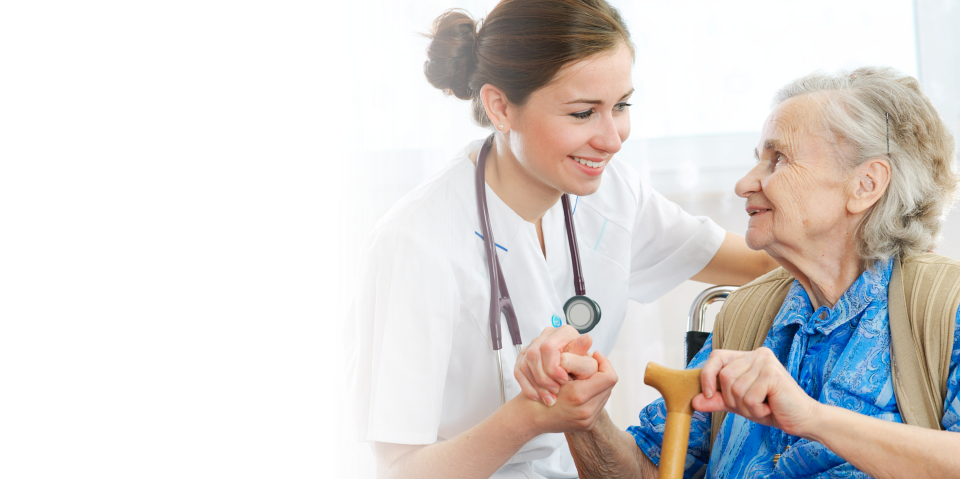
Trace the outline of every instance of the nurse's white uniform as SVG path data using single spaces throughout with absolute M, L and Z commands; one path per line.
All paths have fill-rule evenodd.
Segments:
M 364 245 L 359 294 L 348 318 L 349 365 L 361 435 L 366 440 L 415 445 L 424 445 L 451 439 L 485 419 L 500 407 L 500 389 L 496 355 L 492 348 L 488 324 L 490 288 L 475 198 L 475 167 L 467 156 L 483 143 L 481 139 L 468 145 L 449 166 L 406 196 L 382 219 Z M 594 348 L 608 356 L 618 337 L 629 299 L 649 303 L 704 268 L 722 244 L 725 231 L 707 218 L 691 216 L 641 181 L 636 170 L 615 158 L 606 166 L 598 192 L 571 200 L 587 295 L 599 303 L 603 318 L 591 333 Z M 563 317 L 562 305 L 575 294 L 571 260 L 560 201 L 542 219 L 546 256 L 542 254 L 534 225 L 523 220 L 487 186 L 487 198 L 491 224 L 505 279 L 516 311 L 524 346 Z M 563 434 L 545 434 L 530 440 L 494 477 L 577 477 L 577 473 Z M 502 319 L 504 381 L 507 400 L 521 393 L 513 374 L 515 354 L 506 325 Z

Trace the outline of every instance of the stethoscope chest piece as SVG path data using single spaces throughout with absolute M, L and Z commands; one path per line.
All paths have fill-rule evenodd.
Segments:
M 579 333 L 584 334 L 594 329 L 599 322 L 601 317 L 601 311 L 599 305 L 594 301 L 588 297 L 583 295 L 575 295 L 566 302 L 563 308 L 567 323 L 577 329 Z

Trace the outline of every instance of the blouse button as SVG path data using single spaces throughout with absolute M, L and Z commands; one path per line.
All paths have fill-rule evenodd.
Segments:
M 778 463 L 782 453 L 778 453 L 773 456 L 773 463 L 775 467 Z M 789 445 L 785 447 L 784 452 L 785 452 L 790 449 Z

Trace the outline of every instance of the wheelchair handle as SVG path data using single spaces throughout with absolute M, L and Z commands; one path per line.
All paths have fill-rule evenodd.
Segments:
M 714 286 L 706 289 L 698 295 L 691 307 L 688 319 L 687 331 L 703 332 L 704 316 L 709 305 L 717 301 L 723 301 L 727 296 L 738 288 L 734 286 L 724 286 Z

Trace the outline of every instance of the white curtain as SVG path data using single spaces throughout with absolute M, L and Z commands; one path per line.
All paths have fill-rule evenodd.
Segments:
M 932 71 L 939 83 L 958 87 L 957 48 L 926 43 L 918 56 L 918 39 L 938 25 L 955 25 L 960 18 L 958 2 L 894 0 L 805 1 L 802 5 L 786 1 L 615 1 L 610 2 L 621 10 L 637 49 L 633 77 L 632 134 L 620 154 L 660 191 L 695 215 L 706 215 L 731 232 L 742 234 L 747 224 L 742 201 L 733 194 L 733 185 L 753 164 L 753 152 L 774 91 L 791 80 L 816 70 L 833 71 L 868 65 L 889 65 L 915 77 L 925 72 L 920 66 L 953 66 Z M 348 260 L 344 262 L 346 292 L 351 289 L 350 272 L 356 269 L 358 243 L 394 201 L 443 166 L 458 149 L 487 133 L 470 122 L 468 103 L 441 94 L 427 83 L 421 71 L 428 41 L 415 33 L 428 31 L 434 18 L 448 8 L 460 7 L 479 19 L 497 4 L 494 0 L 428 0 L 384 3 L 373 8 L 375 23 L 363 29 L 373 33 L 366 52 L 353 67 L 362 146 L 351 188 L 357 198 L 345 224 Z M 643 368 L 649 360 L 677 368 L 682 367 L 683 333 L 691 301 L 706 285 L 688 282 L 649 305 L 630 305 L 621 337 L 611 357 L 620 379 L 607 407 L 618 427 L 631 426 L 641 408 L 659 395 L 642 383 Z M 956 91 L 940 90 L 934 100 L 955 132 L 960 124 L 960 98 Z M 343 476 L 370 476 L 370 461 L 343 466 Z

